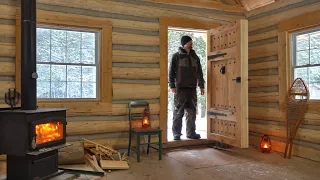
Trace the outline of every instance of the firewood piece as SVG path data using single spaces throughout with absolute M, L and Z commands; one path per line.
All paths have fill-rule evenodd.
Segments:
M 119 161 L 121 161 L 122 157 L 121 159 L 121 155 L 119 151 L 118 153 Z
M 122 156 L 121 160 L 125 160 L 126 158 L 126 153 L 128 152 L 124 152 L 123 156 Z
M 87 161 L 87 162 L 94 170 L 98 172 L 101 172 L 106 173 L 101 168 L 97 162 L 95 158 L 95 156 L 91 156 L 90 154 L 86 153 L 85 152 L 85 157 Z
M 112 153 L 116 153 L 117 151 L 113 149 L 99 144 L 84 138 L 83 139 L 83 140 L 91 143 L 99 146 L 112 152 Z
M 127 162 L 125 161 L 118 161 L 104 160 L 100 160 L 101 168 L 104 169 L 110 170 L 117 169 L 129 169 L 129 166 Z

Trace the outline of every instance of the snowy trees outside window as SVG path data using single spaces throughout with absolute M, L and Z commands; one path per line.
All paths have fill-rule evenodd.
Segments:
M 316 28 L 318 29 L 314 29 L 297 33 L 292 35 L 292 60 L 293 60 L 292 64 L 294 79 L 298 78 L 302 78 L 306 83 L 309 89 L 310 93 L 310 99 L 320 100 L 320 28 Z
M 97 98 L 98 74 L 98 53 L 97 42 L 99 34 L 96 32 L 68 29 L 39 27 L 37 30 L 37 53 L 36 57 L 37 61 L 37 71 L 38 75 L 37 84 L 37 99 L 53 99 L 88 98 L 93 99 Z

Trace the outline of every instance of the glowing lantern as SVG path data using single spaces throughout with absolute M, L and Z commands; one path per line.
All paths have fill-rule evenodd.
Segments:
M 270 153 L 269 152 L 271 151 L 271 141 L 269 136 L 267 135 L 265 135 L 261 137 L 260 148 L 263 153 L 266 152 Z
M 148 110 L 146 109 L 144 109 L 143 114 L 142 124 L 142 128 L 149 128 L 150 126 L 150 121 L 148 117 Z

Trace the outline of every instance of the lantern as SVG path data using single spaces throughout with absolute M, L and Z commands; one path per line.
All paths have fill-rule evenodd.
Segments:
M 261 137 L 260 148 L 263 153 L 266 152 L 270 153 L 269 152 L 271 151 L 271 141 L 269 136 L 267 135 L 265 135 Z
M 143 114 L 142 124 L 142 128 L 149 128 L 150 126 L 150 121 L 148 117 L 148 110 L 146 109 L 144 109 Z

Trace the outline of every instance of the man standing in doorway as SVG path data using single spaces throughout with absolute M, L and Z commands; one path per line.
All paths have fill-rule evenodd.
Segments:
M 174 100 L 173 123 L 172 128 L 174 140 L 180 140 L 181 133 L 182 127 L 182 119 L 184 115 L 184 111 L 186 111 L 186 128 L 187 138 L 194 139 L 201 139 L 200 135 L 195 132 L 196 127 L 195 123 L 196 119 L 197 99 L 196 89 L 198 85 L 201 90 L 201 95 L 204 95 L 204 81 L 202 69 L 199 58 L 195 52 L 192 48 L 192 41 L 191 37 L 187 36 L 183 36 L 181 39 L 181 43 L 182 47 L 179 47 L 179 51 L 173 54 L 170 64 L 169 71 L 169 85 L 174 96 Z

